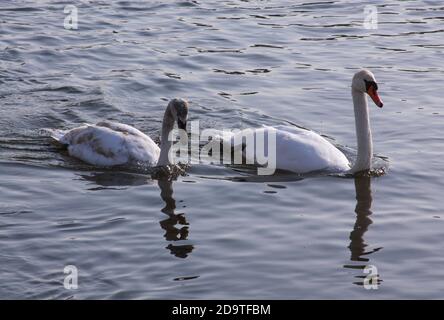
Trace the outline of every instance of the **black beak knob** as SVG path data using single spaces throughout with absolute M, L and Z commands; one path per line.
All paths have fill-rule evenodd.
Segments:
M 178 128 L 186 131 L 186 121 L 183 121 L 179 119 L 177 120 Z

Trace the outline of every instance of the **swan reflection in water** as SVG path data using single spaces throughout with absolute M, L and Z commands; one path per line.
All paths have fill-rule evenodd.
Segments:
M 184 213 L 175 214 L 176 202 L 173 196 L 173 190 L 172 186 L 173 180 L 167 177 L 158 177 L 158 185 L 161 191 L 160 196 L 165 203 L 165 207 L 161 211 L 169 217 L 159 222 L 161 226 L 165 231 L 164 236 L 166 240 L 172 242 L 167 247 L 175 257 L 186 258 L 191 253 L 194 248 L 194 245 L 182 245 L 172 244 L 177 241 L 187 240 L 189 232 L 189 224 L 186 219 Z
M 369 255 L 382 249 L 382 246 L 368 251 L 366 251 L 368 244 L 364 241 L 364 236 L 370 226 L 373 222 L 370 216 L 372 213 L 371 208 L 372 204 L 371 177 L 367 174 L 357 174 L 354 179 L 355 185 L 357 203 L 355 208 L 356 220 L 354 227 L 349 236 L 350 240 L 349 248 L 351 255 L 350 260 L 357 263 L 356 264 L 344 265 L 345 268 L 355 269 L 359 269 L 363 271 L 365 267 L 371 265 Z M 364 285 L 364 279 L 368 274 L 363 273 L 355 278 L 363 279 L 353 283 L 357 285 Z M 382 280 L 378 274 L 378 285 Z
M 176 207 L 176 201 L 173 197 L 173 182 L 174 178 L 166 174 L 156 174 L 152 176 L 153 181 L 145 175 L 120 172 L 101 172 L 88 175 L 81 175 L 81 179 L 92 182 L 99 187 L 88 188 L 92 191 L 107 189 L 117 189 L 124 188 L 128 186 L 138 186 L 153 183 L 156 179 L 160 190 L 160 195 L 165 204 L 161 211 L 169 217 L 160 221 L 161 228 L 165 230 L 164 238 L 171 243 L 166 248 L 175 256 L 181 258 L 186 258 L 193 250 L 195 246 L 188 244 L 176 244 L 180 241 L 187 240 L 189 232 L 189 226 L 184 213 L 175 213 Z

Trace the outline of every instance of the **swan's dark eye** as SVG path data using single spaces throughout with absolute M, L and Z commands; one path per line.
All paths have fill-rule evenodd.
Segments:
M 366 87 L 366 91 L 368 91 L 370 87 L 373 87 L 376 91 L 378 90 L 378 86 L 376 82 L 372 81 L 368 81 L 364 79 L 364 80 Z

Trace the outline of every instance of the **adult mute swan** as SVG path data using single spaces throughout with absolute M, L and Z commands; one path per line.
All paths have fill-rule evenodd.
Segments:
M 315 171 L 342 172 L 353 173 L 370 169 L 371 167 L 373 149 L 367 101 L 365 94 L 367 93 L 378 107 L 382 108 L 383 104 L 377 93 L 378 87 L 374 75 L 368 70 L 363 69 L 356 73 L 352 80 L 351 91 L 353 100 L 358 150 L 357 160 L 351 168 L 349 161 L 343 153 L 327 140 L 318 134 L 311 131 L 295 127 L 280 126 L 241 130 L 230 137 L 230 143 L 235 149 L 242 146 L 244 158 L 251 163 L 257 163 L 255 152 L 249 154 L 245 152 L 248 141 L 257 141 L 256 135 L 260 134 L 267 141 L 267 134 L 272 129 L 276 135 L 276 168 L 297 173 L 306 173 Z M 253 134 L 255 140 L 242 140 L 249 134 Z M 264 145 L 264 154 L 268 154 L 267 142 Z
M 186 130 L 186 124 L 188 112 L 188 104 L 185 100 L 179 99 L 174 99 L 169 102 L 164 115 L 162 125 L 161 143 L 160 149 L 151 138 L 132 126 L 124 124 L 107 121 L 103 121 L 93 125 L 88 124 L 65 132 L 61 131 L 53 132 L 53 138 L 57 140 L 60 144 L 66 145 L 70 156 L 77 158 L 87 163 L 97 166 L 112 166 L 130 164 L 138 164 L 142 163 L 151 166 L 163 166 L 171 164 L 168 156 L 172 143 L 168 137 L 176 121 L 179 129 Z

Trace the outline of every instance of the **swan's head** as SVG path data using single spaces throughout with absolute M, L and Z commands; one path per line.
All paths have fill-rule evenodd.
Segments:
M 186 127 L 188 114 L 188 102 L 183 99 L 175 98 L 170 101 L 168 105 L 168 109 L 169 109 L 174 120 L 177 121 L 178 128 L 186 131 Z
M 378 86 L 374 77 L 373 73 L 366 69 L 362 69 L 355 74 L 352 81 L 352 88 L 358 91 L 366 93 L 370 96 L 376 105 L 381 108 L 383 107 L 383 103 L 380 98 L 377 92 L 378 90 Z

